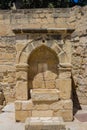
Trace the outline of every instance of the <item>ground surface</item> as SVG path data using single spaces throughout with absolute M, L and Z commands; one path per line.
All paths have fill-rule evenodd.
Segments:
M 24 123 L 16 123 L 15 120 L 14 108 L 14 104 L 10 104 L 8 105 L 4 108 L 2 113 L 0 113 L 0 130 L 24 130 Z M 87 130 L 87 122 L 81 122 L 75 118 L 73 122 L 67 122 L 65 123 L 66 125 L 67 130 Z M 76 112 L 78 113 L 87 113 L 87 110 L 85 110 L 81 111 L 83 110 Z

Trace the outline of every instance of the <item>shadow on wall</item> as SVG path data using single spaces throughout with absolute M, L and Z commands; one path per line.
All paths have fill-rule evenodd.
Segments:
M 76 92 L 76 87 L 73 77 L 72 78 L 72 94 L 73 106 L 73 114 L 75 115 L 78 110 L 82 110 L 81 109 L 80 103 Z

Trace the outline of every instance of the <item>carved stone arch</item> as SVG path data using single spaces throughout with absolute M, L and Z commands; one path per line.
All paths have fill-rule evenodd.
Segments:
M 36 49 L 41 47 L 44 46 L 46 47 L 55 53 L 58 59 L 59 59 L 58 54 L 63 50 L 55 43 L 54 42 L 52 46 L 48 46 L 50 45 L 45 43 L 40 42 L 40 44 L 33 44 L 33 42 L 32 42 L 28 44 L 22 49 L 22 50 L 19 55 L 19 59 L 18 61 L 19 63 L 23 62 L 21 63 L 25 62 L 23 63 L 28 63 L 28 59 L 34 50 L 36 50 Z M 28 46 L 29 50 L 28 52 L 25 52 L 25 51 Z
M 29 59 L 34 51 L 35 51 L 41 48 L 46 48 L 47 49 L 54 54 L 57 59 L 59 60 L 59 58 L 54 48 L 50 48 L 50 47 L 44 44 L 40 44 L 40 45 L 36 47 L 33 49 L 32 50 L 29 54 L 28 57 L 27 61 L 28 59 L 29 61 Z

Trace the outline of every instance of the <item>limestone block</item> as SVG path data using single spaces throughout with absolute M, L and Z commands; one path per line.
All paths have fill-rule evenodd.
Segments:
M 36 88 L 34 89 L 39 88 L 45 88 L 45 84 L 44 81 L 43 81 L 39 79 L 34 80 L 36 79 L 34 79 L 32 83 L 33 83 L 33 88 Z
M 52 117 L 53 115 L 53 111 L 51 110 L 42 111 L 38 110 L 33 110 L 32 113 L 32 117 Z
M 57 111 L 53 111 L 53 117 L 60 117 L 61 115 L 61 111 L 59 110 L 55 110 Z
M 8 60 L 12 60 L 14 57 L 15 56 L 11 53 L 12 54 L 8 53 L 4 53 L 3 58 L 4 56 L 4 59 Z
M 15 78 L 11 76 L 9 76 L 8 79 L 8 83 L 12 83 L 15 82 Z
M 50 109 L 55 111 L 58 110 L 63 109 L 63 101 L 57 101 L 59 102 L 54 102 L 50 104 Z
M 73 119 L 73 110 L 72 109 L 70 110 L 62 110 L 54 111 L 53 114 L 54 117 L 61 117 L 59 116 L 63 117 L 64 121 L 72 121 Z
M 41 103 L 37 102 L 35 105 L 35 109 L 38 110 L 43 110 L 41 111 L 45 110 L 48 110 L 49 108 L 49 104 L 45 102 Z
M 55 79 L 57 78 L 57 74 L 54 73 L 50 71 L 47 71 L 43 73 L 44 76 L 46 80 L 50 80 Z
M 16 69 L 17 73 L 19 71 L 28 71 L 29 69 L 29 65 L 26 63 L 18 63 L 20 64 L 16 64 Z
M 34 80 L 39 80 L 37 79 L 42 80 L 43 80 L 43 73 L 39 72 L 36 76 L 35 74 Z M 36 66 L 32 68 L 35 69 L 33 70 L 37 71 L 36 68 Z
M 62 51 L 63 52 L 59 53 L 58 57 L 59 55 L 59 58 L 60 63 L 67 63 L 67 57 L 66 53 Z
M 21 51 L 19 51 L 18 53 L 17 51 L 16 57 L 16 61 L 15 59 L 17 65 L 19 62 L 20 55 Z
M 28 98 L 28 87 L 27 82 L 21 81 L 17 81 L 16 88 L 16 99 L 19 100 L 27 100 Z
M 27 63 L 28 57 L 29 54 L 25 52 L 22 52 L 22 54 L 20 58 L 20 63 Z
M 48 81 L 44 81 L 45 83 L 45 88 L 50 89 L 56 88 L 56 85 L 55 80 L 52 80 Z
M 33 88 L 44 88 L 48 89 L 48 88 L 52 89 L 55 88 L 56 85 L 55 80 L 51 80 L 49 81 L 45 80 L 45 81 L 38 79 L 34 79 L 33 82 Z
M 35 109 L 35 107 L 32 101 L 33 100 L 30 100 L 26 101 L 22 101 L 22 110 L 31 110 Z
M 16 101 L 15 102 L 15 110 L 21 110 L 22 108 L 22 102 L 18 100 Z
M 71 44 L 69 40 L 65 40 L 65 45 L 64 43 L 63 49 L 66 53 L 67 57 L 66 55 L 66 61 L 67 63 L 71 63 Z
M 71 109 L 72 111 L 73 107 L 73 103 L 71 99 L 67 100 L 63 100 L 63 109 L 70 110 Z
M 73 110 L 62 110 L 60 111 L 61 113 L 62 118 L 63 116 L 64 121 L 72 121 L 73 119 Z
M 61 110 L 65 109 L 65 110 L 74 108 L 73 107 L 72 100 L 68 99 L 70 100 L 61 100 L 57 102 L 55 102 L 51 104 L 50 105 L 50 109 L 56 111 L 57 110 Z
M 71 71 L 69 70 L 59 70 L 59 78 L 71 78 Z
M 25 34 L 20 34 L 22 35 L 18 34 L 20 35 L 16 35 L 16 39 L 17 43 L 23 44 L 22 43 L 24 44 L 25 43 L 27 39 L 27 35 Z
M 31 111 L 15 111 L 15 120 L 19 122 L 20 120 L 20 122 L 24 122 L 27 117 L 31 117 Z
M 62 117 L 39 117 L 41 118 L 35 117 L 29 117 L 31 118 L 27 118 L 25 124 L 25 130 L 66 130 L 65 125 L 63 121 Z
M 63 99 L 70 99 L 71 97 L 71 79 L 57 79 L 56 82 L 56 89 L 57 87 L 60 92 L 60 98 Z
M 16 79 L 19 80 L 27 81 L 27 77 L 28 75 L 26 71 L 18 71 L 20 72 L 16 72 Z
M 40 72 L 33 78 L 36 79 L 42 79 L 42 81 L 44 76 L 44 79 L 50 81 L 48 80 L 53 80 L 57 78 L 57 74 L 56 74 L 52 72 L 47 70 L 48 71 Z M 40 69 L 40 64 L 39 67 L 39 72 L 41 68 Z M 45 67 L 44 69 L 46 69 Z M 46 66 L 46 65 L 45 64 L 45 66 Z
M 17 52 L 22 51 L 23 47 L 24 48 L 26 44 L 22 43 L 18 43 L 21 41 L 18 41 L 17 45 L 16 43 L 16 48 Z M 22 42 L 23 42 L 23 41 L 22 40 Z
M 34 89 L 30 91 L 32 100 L 35 101 L 58 101 L 59 99 L 59 91 L 56 89 L 49 89 L 51 90 L 47 89 Z

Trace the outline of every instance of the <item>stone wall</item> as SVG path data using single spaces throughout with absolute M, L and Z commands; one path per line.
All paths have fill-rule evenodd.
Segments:
M 76 29 L 72 36 L 72 66 L 73 64 L 72 74 L 74 81 L 73 87 L 74 85 L 76 89 L 76 92 L 79 102 L 84 105 L 87 104 L 87 6 L 83 7 L 85 8 L 73 8 L 73 11 L 70 13 L 72 14 L 69 21 L 71 25 L 73 25 L 75 28 Z
M 84 105 L 87 105 L 87 6 L 83 7 L 75 7 L 68 9 L 36 9 L 26 10 L 0 11 L 0 86 L 3 90 L 5 96 L 6 102 L 15 100 L 15 86 L 16 82 L 15 73 L 15 63 L 16 55 L 15 40 L 15 36 L 12 31 L 13 28 L 54 28 L 52 27 L 61 28 L 75 28 L 75 30 L 72 36 L 71 42 L 72 42 L 72 68 L 73 88 L 73 95 L 76 103 Z
M 15 84 L 15 59 L 16 55 L 15 42 L 15 37 L 10 37 L 2 36 L 4 37 L 0 37 L 0 89 L 3 90 L 6 101 L 6 102 L 10 101 L 14 101 L 13 100 L 15 96 L 15 86 L 14 88 Z

